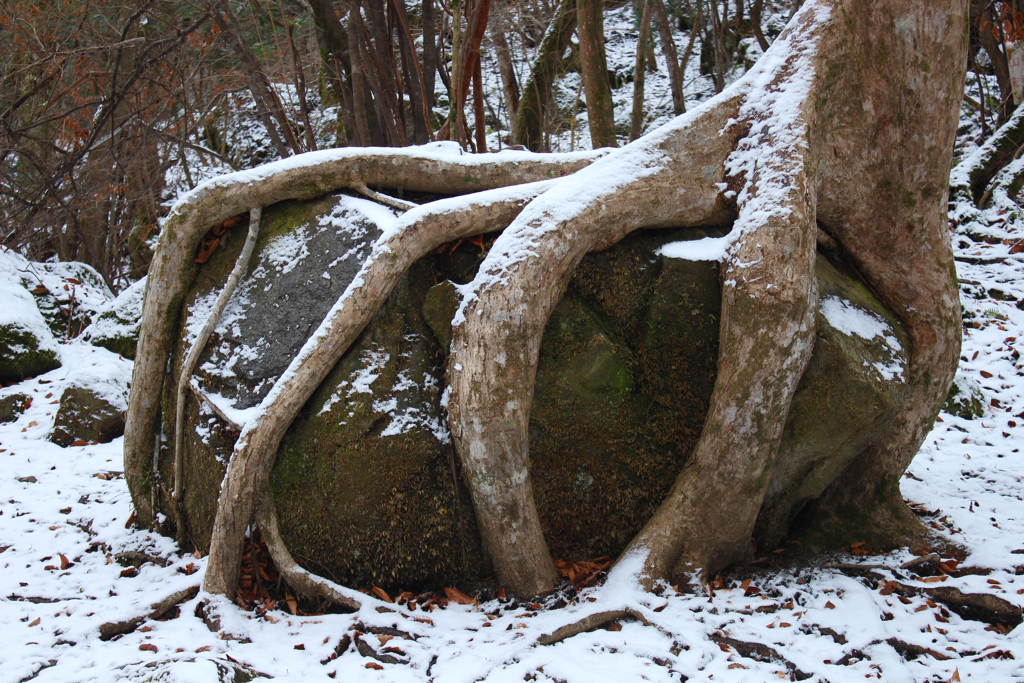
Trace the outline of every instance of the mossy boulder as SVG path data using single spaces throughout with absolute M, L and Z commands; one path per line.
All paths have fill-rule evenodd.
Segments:
M 958 372 L 951 387 L 943 407 L 944 412 L 969 420 L 984 417 L 984 397 L 981 387 L 977 381 Z
M 60 367 L 60 354 L 56 341 L 31 295 L 22 285 L 20 267 L 27 263 L 23 258 L 8 251 L 0 251 L 0 298 L 4 302 L 0 309 L 0 382 L 19 381 Z
M 699 230 L 638 232 L 611 249 L 585 257 L 548 322 L 541 347 L 530 426 L 530 466 L 535 498 L 553 556 L 580 560 L 618 553 L 657 507 L 698 440 L 715 380 L 721 295 L 718 263 L 667 258 L 658 252 L 666 242 L 706 236 Z M 283 536 L 297 559 L 309 569 L 348 584 L 416 587 L 481 577 L 489 572 L 443 410 L 444 373 L 459 285 L 471 278 L 483 254 L 465 243 L 421 259 L 401 280 L 391 297 L 304 407 L 282 441 L 271 480 Z M 203 355 L 192 383 L 225 414 L 240 425 L 301 347 L 350 280 L 390 214 L 361 200 L 336 195 L 311 202 L 288 202 L 267 209 L 254 263 Z M 814 357 L 798 391 L 759 529 L 765 539 L 781 532 L 807 499 L 815 496 L 880 431 L 902 401 L 906 340 L 895 321 L 856 278 L 819 258 L 818 275 L 823 299 Z M 221 478 L 237 432 L 192 394 L 186 403 L 186 514 L 188 538 L 199 548 L 207 548 Z M 191 334 L 200 327 L 241 246 L 234 243 L 204 264 L 187 299 L 172 374 L 177 374 Z M 175 376 L 164 385 L 164 432 L 173 433 Z M 161 452 L 161 477 L 172 479 L 172 453 Z
M 144 279 L 133 284 L 122 292 L 115 298 L 100 307 L 94 321 L 82 332 L 82 338 L 95 346 L 103 347 L 128 359 L 134 359 L 138 342 L 141 325 L 142 307 L 146 283 Z
M 7 423 L 16 421 L 27 409 L 31 404 L 31 399 L 28 395 L 21 393 L 15 393 L 0 397 L 0 423 Z
M 61 340 L 76 338 L 97 316 L 100 310 L 114 297 L 101 275 L 90 265 L 78 262 L 33 262 L 21 273 L 22 285 L 31 292 L 39 310 L 55 338 Z
M 124 434 L 126 406 L 123 400 L 119 401 L 89 388 L 70 386 L 63 392 L 58 411 L 55 417 L 54 427 L 49 437 L 50 441 L 62 447 L 68 447 L 77 441 L 107 443 Z

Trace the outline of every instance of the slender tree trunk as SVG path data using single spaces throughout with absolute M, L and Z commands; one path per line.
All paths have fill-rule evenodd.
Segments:
M 510 131 L 514 129 L 519 106 L 520 91 L 513 65 L 511 50 L 505 36 L 507 17 L 502 13 L 489 23 L 489 36 L 495 51 L 495 57 L 498 64 L 508 115 L 508 127 Z
M 751 9 L 751 19 L 753 31 L 756 39 L 762 51 L 767 51 L 769 47 L 769 43 L 764 35 L 762 25 L 762 18 L 763 0 L 754 0 Z
M 614 112 L 604 47 L 603 14 L 603 0 L 577 0 L 578 32 L 582 67 L 581 71 L 585 95 L 591 140 L 593 148 L 606 147 L 618 147 L 614 125 Z
M 687 46 L 683 55 L 680 66 L 680 73 L 681 77 L 685 75 L 685 72 L 692 54 L 696 37 L 701 30 L 704 21 L 703 6 L 703 0 L 698 0 L 696 13 L 693 22 L 688 40 Z
M 649 31 L 651 19 L 651 6 L 660 0 L 645 0 L 643 7 L 634 68 L 633 95 L 631 121 L 630 141 L 637 139 L 642 133 L 644 112 L 643 111 L 644 94 L 646 45 L 649 39 Z
M 1015 107 L 1012 97 L 1012 85 L 1010 79 L 1008 60 L 1006 55 L 1001 48 L 1001 42 L 993 33 L 996 23 L 993 11 L 993 3 L 982 0 L 970 0 L 970 18 L 972 25 L 977 28 L 979 41 L 988 56 L 1000 90 L 1000 105 L 998 109 L 998 125 L 1005 123 Z
M 432 128 L 432 113 L 435 97 L 435 82 L 437 49 L 435 35 L 434 0 L 423 0 L 422 7 L 423 33 L 423 77 L 425 104 L 428 120 L 428 128 Z
M 532 67 L 529 79 L 523 89 L 513 135 L 513 143 L 521 145 L 534 152 L 541 151 L 544 143 L 543 124 L 546 113 L 551 105 L 553 84 L 558 72 L 563 56 L 571 41 L 577 22 L 576 0 L 562 0 L 541 42 L 536 59 Z
M 487 152 L 486 133 L 485 108 L 484 96 L 482 82 L 482 69 L 479 53 L 474 61 L 473 80 L 474 102 L 474 115 L 476 150 L 477 153 Z
M 363 75 L 363 66 L 364 62 L 357 20 L 360 9 L 360 0 L 352 0 L 349 14 L 348 27 L 348 42 L 350 50 L 353 118 L 355 125 L 355 142 L 357 146 L 365 147 L 369 145 L 371 140 L 367 113 L 369 104 L 365 98 L 366 88 Z
M 685 112 L 685 107 L 683 91 L 683 79 L 679 64 L 678 54 L 672 33 L 672 29 L 663 0 L 651 0 L 654 17 L 657 23 L 662 49 L 667 65 L 673 102 L 673 109 L 675 116 Z

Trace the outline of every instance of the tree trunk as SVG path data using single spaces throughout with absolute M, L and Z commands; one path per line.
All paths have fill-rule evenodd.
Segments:
M 636 140 L 642 134 L 645 73 L 645 65 L 646 45 L 648 41 L 651 18 L 651 5 L 660 0 L 645 0 L 640 21 L 640 29 L 636 54 L 634 71 L 633 94 L 630 134 L 630 141 Z
M 489 36 L 495 51 L 495 56 L 498 66 L 508 114 L 508 130 L 514 130 L 519 106 L 520 93 L 519 84 L 513 66 L 511 51 L 505 35 L 507 20 L 503 13 L 489 24 Z
M 521 145 L 534 152 L 540 152 L 544 144 L 543 133 L 543 125 L 546 113 L 551 105 L 553 84 L 558 72 L 564 54 L 569 45 L 577 23 L 576 0 L 562 0 L 541 42 L 536 59 L 532 67 L 529 79 L 523 89 L 513 133 L 513 144 Z
M 898 481 L 939 412 L 957 364 L 961 320 L 946 215 L 947 185 L 966 60 L 966 0 L 907 5 L 893 0 L 808 0 L 759 64 L 717 98 L 619 150 L 585 155 L 437 155 L 423 151 L 337 151 L 205 184 L 171 212 L 149 278 L 125 437 L 125 473 L 142 524 L 153 521 L 153 447 L 159 447 L 159 397 L 182 298 L 194 271 L 191 257 L 207 225 L 252 207 L 368 184 L 451 194 L 569 174 L 557 180 L 475 194 L 413 208 L 379 240 L 362 271 L 268 395 L 238 440 L 222 487 L 204 588 L 233 597 L 245 528 L 263 492 L 281 437 L 305 401 L 373 314 L 408 265 L 439 243 L 505 227 L 462 294 L 448 357 L 449 421 L 486 548 L 502 585 L 521 597 L 551 591 L 557 577 L 538 518 L 529 468 L 529 424 L 541 335 L 575 268 L 586 253 L 606 249 L 637 229 L 731 224 L 720 243 L 723 287 L 717 376 L 702 434 L 661 506 L 629 546 L 613 573 L 648 586 L 679 571 L 713 572 L 751 556 L 754 527 L 779 457 L 780 441 L 791 403 L 814 344 L 819 303 L 814 268 L 818 239 L 831 243 L 898 319 L 910 341 L 903 402 L 881 437 L 869 443 L 799 519 L 808 537 L 837 546 L 856 538 L 881 548 L 918 539 L 923 529 L 899 496 Z
M 683 91 L 683 75 L 680 68 L 677 50 L 672 34 L 672 29 L 663 0 L 651 0 L 655 19 L 657 21 L 660 40 L 668 71 L 673 102 L 673 111 L 676 116 L 685 112 L 685 107 Z
M 764 35 L 762 25 L 762 18 L 763 0 L 754 0 L 751 9 L 751 23 L 754 34 L 759 46 L 763 52 L 768 50 L 770 45 Z
M 977 29 L 979 42 L 988 56 L 1000 90 L 1000 104 L 998 108 L 998 125 L 1005 123 L 1009 118 L 1015 107 L 1012 96 L 1012 86 L 1010 78 L 1008 58 L 1001 48 L 1001 41 L 993 34 L 993 30 L 998 30 L 998 20 L 994 18 L 993 3 L 982 0 L 971 0 L 969 7 L 971 25 Z
M 581 72 L 587 108 L 592 147 L 596 149 L 602 147 L 618 147 L 614 126 L 614 112 L 604 47 L 603 14 L 603 0 L 577 0 L 578 34 L 580 44 Z

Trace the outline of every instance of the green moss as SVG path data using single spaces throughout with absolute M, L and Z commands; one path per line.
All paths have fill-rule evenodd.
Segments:
M 7 382 L 18 381 L 47 372 L 61 366 L 57 351 L 40 347 L 40 342 L 36 336 L 18 324 L 0 325 L 0 381 Z

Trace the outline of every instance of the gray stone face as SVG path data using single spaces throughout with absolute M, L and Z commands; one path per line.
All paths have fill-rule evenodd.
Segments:
M 103 347 L 128 359 L 134 359 L 138 342 L 141 325 L 142 308 L 146 281 L 145 277 L 123 291 L 114 299 L 106 303 L 98 310 L 94 320 L 83 332 L 82 338 L 95 346 Z
M 585 257 L 548 322 L 541 347 L 530 427 L 530 467 L 535 499 L 553 556 L 582 560 L 619 552 L 657 507 L 698 440 L 716 377 L 721 291 L 717 264 L 661 257 L 658 248 L 670 241 L 703 237 L 701 230 L 638 232 L 611 249 Z M 483 256 L 467 243 L 422 258 L 401 280 L 388 301 L 317 390 L 282 440 L 271 481 L 285 541 L 309 568 L 347 584 L 415 587 L 479 576 L 487 572 L 469 498 L 451 442 L 442 403 L 445 365 L 458 293 L 452 282 L 466 282 Z M 244 422 L 245 410 L 263 397 L 353 278 L 388 216 L 364 200 L 330 197 L 312 202 L 291 202 L 269 208 L 253 265 L 202 358 L 195 380 L 201 390 Z M 766 544 L 787 530 L 791 518 L 877 437 L 902 402 L 907 340 L 894 320 L 857 279 L 818 257 L 821 306 L 815 353 L 796 396 L 757 531 Z M 225 461 L 238 434 L 191 395 L 186 405 L 186 505 L 191 541 L 206 548 Z M 200 327 L 241 246 L 239 237 L 202 267 L 186 302 L 182 336 Z M 164 431 L 173 433 L 174 391 L 164 392 Z M 162 452 L 161 475 L 169 481 L 173 454 Z M 189 346 L 180 340 L 173 364 L 175 375 Z
M 284 202 L 264 212 L 256 253 L 200 360 L 196 374 L 203 389 L 229 398 L 239 410 L 258 405 L 358 272 L 381 228 L 371 219 L 393 220 L 393 212 L 366 200 L 338 194 L 309 202 Z M 198 289 L 193 291 L 187 302 L 187 328 L 191 340 L 203 324 L 244 242 L 244 231 L 237 227 L 227 249 L 219 250 L 201 271 Z

